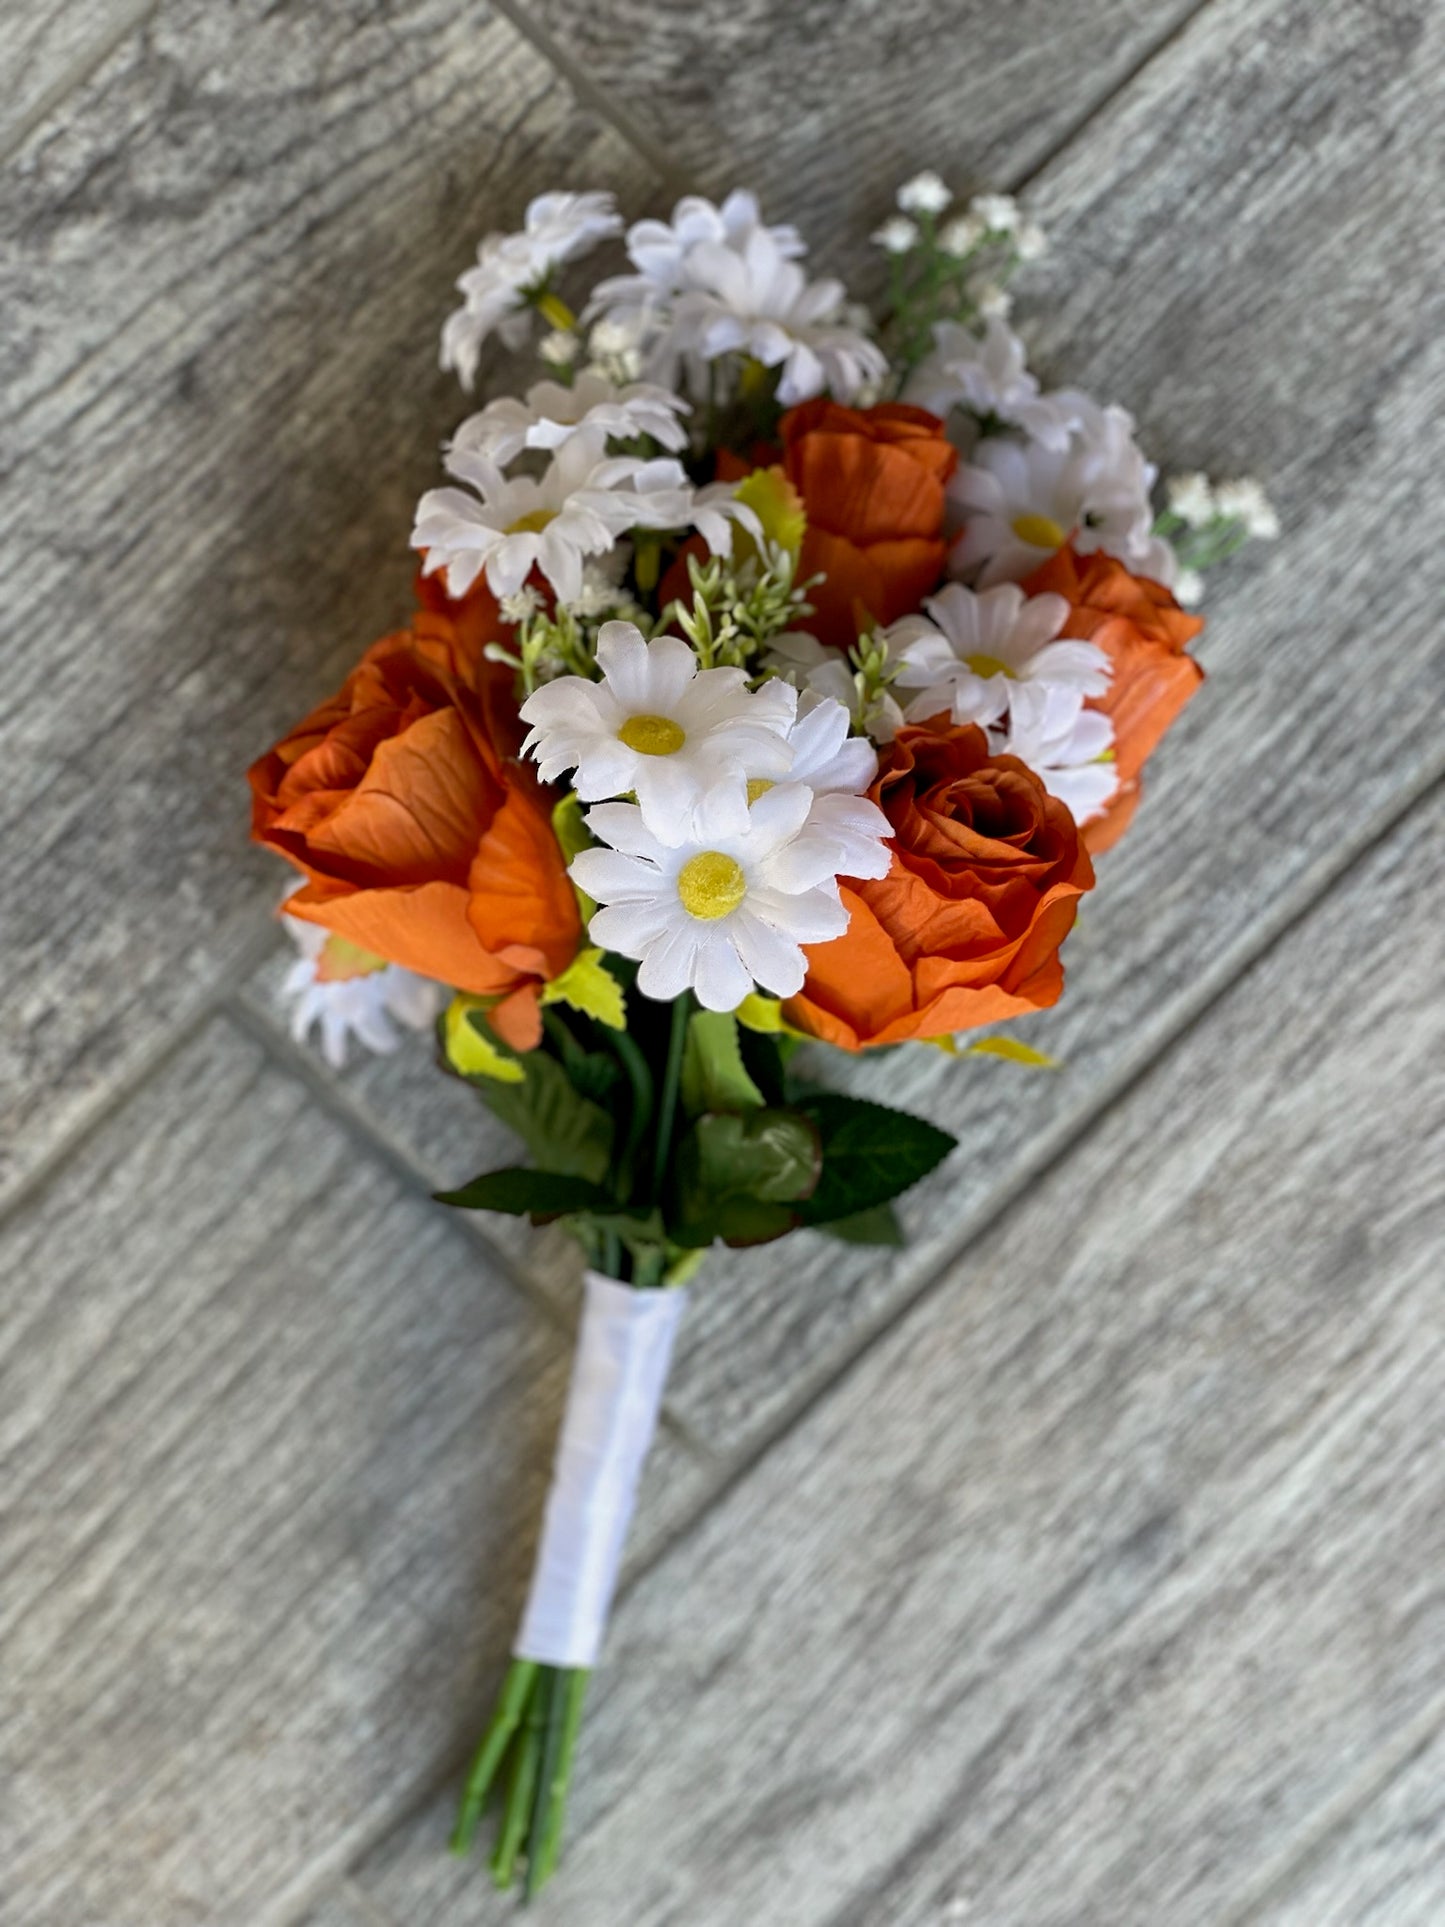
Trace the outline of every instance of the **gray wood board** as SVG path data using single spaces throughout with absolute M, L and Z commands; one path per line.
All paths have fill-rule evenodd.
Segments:
M 473 1741 L 522 1601 L 571 1344 L 494 1271 L 445 1214 L 410 1191 L 247 1036 L 216 1019 L 8 1221 L 0 1256 L 16 1302 L 0 1333 L 0 1437 L 6 1500 L 0 1527 L 0 1921 L 156 1927 L 201 1920 L 262 1927 L 366 1842 L 446 1756 Z M 684 1449 L 666 1437 L 650 1471 L 634 1558 L 646 1558 L 701 1489 Z
M 759 192 L 769 219 L 799 222 L 821 264 L 845 269 L 861 293 L 881 280 L 881 258 L 865 238 L 892 209 L 895 187 L 924 166 L 942 172 L 960 192 L 1012 183 L 1036 167 L 1094 113 L 1199 4 L 1199 0 L 1121 5 L 1102 0 L 1062 8 L 1036 0 L 1000 7 L 983 0 L 822 0 L 704 0 L 700 5 L 658 7 L 645 0 L 613 0 L 604 8 L 577 6 L 573 0 L 521 0 L 521 16 L 541 23 L 553 45 L 705 190 L 719 196 L 738 184 Z
M 436 479 L 436 444 L 466 408 L 461 390 L 435 366 L 439 327 L 482 232 L 517 220 L 528 195 L 557 184 L 609 185 L 640 206 L 653 177 L 502 19 L 425 0 L 383 11 L 348 0 L 302 9 L 216 8 L 168 0 L 34 131 L 0 183 L 1 469 L 8 479 L 0 514 L 7 699 L 0 725 L 8 867 L 0 946 L 7 1001 L 0 1041 L 0 1186 L 7 1190 L 152 1058 L 220 981 L 247 969 L 280 868 L 246 844 L 245 764 L 327 690 L 367 643 L 406 614 L 411 563 L 406 546 L 415 497 Z
M 535 1911 L 537 1922 L 895 1927 L 978 1920 L 995 1927 L 1219 1927 L 1253 1888 L 1441 1697 L 1445 1546 L 1437 1451 L 1445 1409 L 1445 1307 L 1439 1294 L 1445 1091 L 1421 1072 L 1445 1048 L 1445 933 L 1433 909 L 1445 875 L 1445 799 L 1435 797 L 1244 977 L 1082 1144 L 829 1393 L 623 1601 L 582 1744 L 569 1866 Z M 459 1868 L 443 1854 L 446 1801 L 400 1827 L 355 1877 L 405 1927 L 504 1919 L 479 1867 Z
M 1150 447 L 1170 466 L 1262 473 L 1280 502 L 1287 535 L 1222 570 L 1201 652 L 1211 677 L 1151 766 L 1146 800 L 1126 841 L 1107 858 L 1065 953 L 1069 981 L 1059 1009 L 1010 1028 L 1064 1063 L 1056 1074 L 911 1048 L 875 1061 L 818 1060 L 824 1079 L 930 1115 L 960 1136 L 960 1151 L 904 1206 L 913 1245 L 898 1256 L 856 1252 L 806 1234 L 775 1246 L 709 1259 L 681 1337 L 670 1400 L 693 1434 L 721 1453 L 745 1452 L 833 1372 L 1236 971 L 1245 957 L 1318 892 L 1445 761 L 1439 719 L 1445 695 L 1445 563 L 1420 504 L 1435 492 L 1445 411 L 1445 334 L 1435 327 L 1417 197 L 1444 173 L 1431 149 L 1385 138 L 1440 91 L 1445 14 L 1420 41 L 1405 33 L 1419 10 L 1285 0 L 1268 9 L 1231 0 L 1205 14 L 1044 177 L 1038 189 L 1058 250 L 1032 312 L 1048 321 L 1042 350 L 1055 371 L 1140 410 Z M 412 1144 L 420 1168 L 449 1183 L 469 1175 L 474 1140 L 452 1132 L 458 1094 L 438 1089 L 430 1112 L 422 1046 L 345 1075 L 375 1121 Z M 560 1242 L 498 1234 L 548 1289 L 571 1292 L 576 1264 Z

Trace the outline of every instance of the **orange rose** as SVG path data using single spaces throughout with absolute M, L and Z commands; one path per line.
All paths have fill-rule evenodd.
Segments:
M 902 730 L 881 756 L 880 773 L 870 793 L 894 826 L 893 862 L 886 878 L 842 885 L 851 925 L 841 939 L 808 948 L 809 972 L 801 994 L 784 1005 L 784 1017 L 797 1028 L 846 1049 L 940 1036 L 1054 1004 L 1064 978 L 1058 952 L 1074 921 L 1079 896 L 1094 884 L 1092 867 L 1073 818 L 1025 764 L 1010 755 L 991 755 L 982 729 L 938 718 Z
M 941 581 L 946 561 L 944 488 L 958 460 L 938 418 L 920 409 L 895 402 L 857 410 L 819 398 L 789 411 L 781 420 L 785 472 L 801 495 L 809 518 L 799 567 L 800 580 L 821 572 L 826 579 L 807 591 L 816 613 L 803 624 L 824 643 L 845 649 L 859 634 L 859 609 L 875 622 L 887 624 L 913 609 Z
M 1139 771 L 1203 679 L 1202 667 L 1183 651 L 1203 628 L 1203 619 L 1185 612 L 1162 584 L 1131 574 L 1118 560 L 1099 551 L 1081 557 L 1065 546 L 1022 584 L 1027 594 L 1055 593 L 1068 600 L 1072 612 L 1062 634 L 1093 642 L 1110 658 L 1112 678 L 1108 691 L 1087 705 L 1112 717 L 1115 734 L 1114 750 L 1119 786 L 1104 813 L 1086 825 L 1084 838 L 1095 855 L 1112 846 L 1130 822 L 1140 795 Z
M 508 673 L 484 662 L 467 627 L 434 608 L 419 615 L 417 629 L 385 637 L 370 649 L 341 689 L 252 767 L 253 836 L 300 867 L 308 883 L 286 903 L 289 913 L 319 924 L 389 961 L 463 990 L 502 999 L 490 1013 L 494 1028 L 516 1048 L 530 1048 L 540 1037 L 539 985 L 568 967 L 582 934 L 576 900 L 550 822 L 550 797 L 496 726 L 518 733 Z M 457 674 L 469 667 L 474 687 Z

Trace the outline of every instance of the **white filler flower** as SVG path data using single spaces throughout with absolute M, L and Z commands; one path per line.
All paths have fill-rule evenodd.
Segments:
M 602 626 L 596 648 L 601 681 L 563 675 L 532 693 L 519 712 L 531 729 L 523 748 L 536 759 L 544 782 L 574 769 L 573 786 L 584 802 L 635 794 L 658 841 L 678 846 L 689 836 L 695 811 L 705 799 L 713 821 L 746 828 L 748 777 L 777 781 L 786 777 L 792 758 L 787 736 L 796 712 L 796 691 L 781 682 L 769 682 L 755 694 L 748 689 L 746 672 L 739 668 L 699 669 L 696 652 L 681 638 L 665 636 L 646 642 L 634 624 L 615 620 Z
M 495 332 L 509 349 L 518 349 L 525 341 L 530 324 L 527 299 L 544 285 L 554 267 L 585 252 L 601 240 L 621 232 L 622 222 L 610 192 L 551 193 L 536 197 L 527 207 L 522 231 L 507 234 L 491 233 L 479 244 L 477 264 L 462 275 L 456 284 L 465 304 L 445 321 L 441 342 L 441 367 L 455 369 L 468 391 L 474 383 L 481 346 Z
M 949 206 L 953 197 L 951 191 L 937 173 L 931 170 L 925 170 L 904 183 L 897 191 L 896 198 L 898 207 L 908 214 L 923 214 L 936 216 Z
M 1016 703 L 1025 684 L 1054 693 L 1077 713 L 1087 698 L 1104 695 L 1110 680 L 1109 662 L 1103 651 L 1085 640 L 1057 640 L 1070 612 L 1065 598 L 1050 594 L 1027 597 L 1016 583 L 1001 584 L 977 593 L 953 582 L 923 604 L 929 618 L 907 616 L 889 630 L 889 640 L 903 659 L 894 687 L 911 722 L 947 713 L 955 724 L 995 725 Z
M 1079 553 L 1103 550 L 1168 585 L 1176 566 L 1168 544 L 1153 535 L 1149 492 L 1156 474 L 1133 441 L 1133 420 L 1122 408 L 1091 405 L 1079 396 L 1081 421 L 1062 450 L 1034 440 L 989 435 L 976 445 L 970 463 L 959 468 L 949 485 L 949 501 L 963 528 L 950 556 L 950 571 L 984 586 L 1025 576 L 1072 537 Z
M 829 941 L 843 934 L 849 921 L 834 881 L 817 878 L 818 851 L 802 835 L 813 800 L 810 789 L 786 783 L 761 794 L 738 822 L 716 792 L 700 801 L 688 839 L 672 846 L 661 841 L 637 805 L 608 803 L 588 812 L 588 827 L 609 847 L 583 850 L 570 866 L 575 883 L 602 905 L 590 922 L 590 936 L 605 948 L 639 961 L 638 987 L 654 1000 L 671 1001 L 690 988 L 708 1010 L 733 1011 L 756 987 L 781 998 L 797 994 L 807 973 L 802 945 Z
M 902 398 L 945 419 L 956 406 L 981 417 L 991 417 L 1017 426 L 1046 447 L 1063 450 L 1090 405 L 1084 396 L 1068 391 L 1043 396 L 1036 378 L 1027 368 L 1024 344 L 1000 317 L 988 318 L 982 337 L 958 322 L 936 323 L 933 350 L 914 371 Z
M 618 387 L 597 372 L 583 371 L 571 386 L 545 381 L 532 385 L 524 399 L 500 397 L 461 423 L 450 445 L 452 451 L 482 455 L 503 466 L 525 449 L 554 451 L 580 433 L 625 440 L 646 436 L 672 452 L 684 447 L 688 433 L 679 417 L 689 409 L 682 397 L 655 385 L 637 383 Z
M 324 1058 L 333 1069 L 343 1069 L 352 1037 L 375 1054 L 394 1052 L 400 1040 L 394 1022 L 421 1032 L 434 1023 L 449 993 L 443 986 L 371 955 L 322 927 L 285 914 L 281 920 L 300 952 L 283 981 L 282 992 L 291 1002 L 291 1032 L 297 1043 L 304 1043 L 312 1030 L 319 1027 Z

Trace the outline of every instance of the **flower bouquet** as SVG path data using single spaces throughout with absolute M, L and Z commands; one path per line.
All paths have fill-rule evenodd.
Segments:
M 402 1025 L 437 1025 L 442 1062 L 518 1135 L 528 1162 L 481 1174 L 442 1202 L 562 1225 L 587 1263 L 579 1340 L 533 1582 L 509 1669 L 467 1782 L 454 1844 L 469 1847 L 489 1793 L 502 1795 L 495 1879 L 536 1891 L 555 1867 L 584 1692 L 597 1656 L 687 1286 L 716 1242 L 748 1247 L 807 1228 L 856 1243 L 898 1243 L 894 1200 L 938 1164 L 953 1140 L 926 1121 L 825 1088 L 808 1039 L 848 1052 L 918 1044 L 1041 1059 L 1018 1041 L 959 1036 L 1055 1003 L 1063 986 L 1060 952 L 1094 868 L 1136 809 L 1143 765 L 1202 677 L 1190 654 L 1200 569 L 1273 523 L 1257 485 L 1179 477 L 1159 515 L 1129 415 L 1073 389 L 1042 390 L 1008 321 L 1008 277 L 1040 254 L 1043 238 L 1008 197 L 981 195 L 959 212 L 934 174 L 909 181 L 876 238 L 891 266 L 889 308 L 876 326 L 834 280 L 806 278 L 798 232 L 764 224 L 752 196 L 688 200 L 625 234 L 631 271 L 600 281 L 577 313 L 558 285 L 569 262 L 623 228 L 608 194 L 548 194 L 530 204 L 522 232 L 485 239 L 442 336 L 442 358 L 470 389 L 488 337 L 519 351 L 538 330 L 547 377 L 466 417 L 443 452 L 450 483 L 422 497 L 411 541 L 423 556 L 410 625 L 370 646 L 342 687 L 251 769 L 255 835 L 301 872 L 283 909 L 302 950 L 289 981 L 299 1035 L 318 1023 L 333 1062 L 351 1038 L 389 1049 Z

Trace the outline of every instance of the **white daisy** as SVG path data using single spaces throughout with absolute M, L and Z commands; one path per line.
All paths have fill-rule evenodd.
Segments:
M 506 476 L 490 457 L 453 449 L 445 466 L 476 493 L 449 486 L 427 492 L 419 503 L 410 545 L 425 552 L 424 573 L 444 572 L 451 595 L 462 597 L 484 571 L 491 593 L 502 599 L 518 591 L 534 566 L 539 568 L 564 603 L 581 593 L 584 559 L 608 550 L 621 532 L 644 521 L 649 500 L 655 501 L 656 465 L 631 457 L 605 457 L 600 435 L 579 433 L 560 446 L 542 477 Z M 671 508 L 675 485 L 671 485 L 662 506 Z M 678 463 L 665 464 L 686 482 Z
M 1051 448 L 1066 448 L 1072 430 L 1081 423 L 1084 398 L 1068 391 L 1042 396 L 1036 377 L 1027 369 L 1024 343 L 1000 318 L 988 319 L 982 337 L 958 322 L 944 321 L 934 327 L 934 350 L 920 363 L 905 388 L 903 399 L 946 419 L 954 408 L 964 408 L 980 417 L 991 417 L 1021 427 L 1030 437 Z
M 817 853 L 802 836 L 813 798 L 807 787 L 784 783 L 765 792 L 737 821 L 717 791 L 702 800 L 686 841 L 664 844 L 638 806 L 612 802 L 588 812 L 587 825 L 608 847 L 583 850 L 570 867 L 577 885 L 602 905 L 590 922 L 592 941 L 639 962 L 638 987 L 648 997 L 669 1002 L 691 988 L 706 1009 L 733 1011 L 756 987 L 783 998 L 800 990 L 808 967 L 800 945 L 830 941 L 844 933 L 849 919 L 834 882 L 817 880 Z
M 320 1027 L 323 1056 L 333 1069 L 343 1069 L 352 1037 L 373 1053 L 386 1054 L 396 1050 L 400 1040 L 394 1022 L 420 1032 L 434 1023 L 449 993 L 441 985 L 374 956 L 316 924 L 283 913 L 282 921 L 300 953 L 283 980 L 282 993 L 292 1001 L 290 1033 L 299 1044 L 305 1042 L 313 1028 Z
M 554 267 L 585 252 L 602 239 L 621 232 L 622 224 L 610 192 L 551 193 L 536 197 L 527 208 L 522 231 L 507 234 L 491 233 L 479 244 L 477 265 L 465 272 L 456 283 L 465 303 L 447 319 L 442 332 L 441 366 L 455 369 L 468 391 L 474 383 L 482 343 L 495 331 L 511 350 L 523 345 L 531 324 L 527 299 L 544 285 Z
M 835 280 L 808 282 L 795 260 L 804 250 L 794 229 L 763 226 L 753 196 L 736 192 L 719 208 L 696 196 L 679 203 L 671 223 L 641 222 L 628 233 L 628 249 L 638 273 L 605 281 L 596 290 L 589 312 L 641 329 L 650 373 L 665 386 L 674 386 L 685 363 L 699 380 L 702 366 L 731 353 L 748 354 L 765 366 L 780 368 L 778 399 L 787 407 L 827 390 L 845 401 L 886 374 L 886 360 L 875 344 L 846 321 L 844 288 Z
M 936 215 L 949 206 L 953 197 L 951 191 L 937 173 L 931 170 L 925 170 L 904 183 L 896 192 L 897 206 L 906 213 Z
M 503 466 L 525 449 L 555 450 L 579 433 L 625 440 L 648 435 L 663 447 L 675 451 L 686 445 L 687 432 L 678 416 L 689 411 L 685 399 L 652 384 L 615 385 L 598 373 L 584 370 L 571 386 L 545 381 L 532 385 L 524 400 L 503 396 L 462 422 L 450 444 L 451 451 L 482 455 Z
M 519 712 L 531 730 L 522 748 L 537 760 L 544 782 L 574 769 L 573 787 L 585 802 L 635 793 L 656 836 L 672 844 L 686 839 L 699 797 L 709 792 L 714 816 L 740 825 L 747 817 L 747 783 L 750 775 L 777 781 L 785 777 L 792 757 L 787 736 L 796 711 L 796 692 L 782 682 L 769 682 L 755 693 L 748 691 L 746 672 L 739 668 L 699 669 L 696 653 L 680 638 L 665 635 L 646 642 L 634 624 L 616 620 L 601 627 L 596 648 L 601 681 L 564 675 L 531 694 Z
M 777 677 L 800 690 L 836 702 L 846 711 L 853 727 L 877 743 L 889 743 L 903 723 L 902 708 L 886 686 L 866 693 L 863 676 L 856 674 L 850 661 L 837 648 L 827 647 L 806 631 L 781 631 L 771 639 L 764 663 Z
M 1117 772 L 1110 752 L 1114 738 L 1112 720 L 1101 712 L 1081 707 L 1066 691 L 1032 684 L 1019 687 L 1010 706 L 1008 731 L 993 743 L 997 751 L 1016 755 L 1033 770 L 1049 791 L 1067 806 L 1077 823 L 1084 824 L 1102 810 L 1117 788 Z
M 818 852 L 820 878 L 835 875 L 859 878 L 879 878 L 887 874 L 892 859 L 887 841 L 893 830 L 882 810 L 864 794 L 877 777 L 877 755 L 868 739 L 851 734 L 848 708 L 834 699 L 811 692 L 803 694 L 789 737 L 792 756 L 787 782 L 809 787 L 814 797 L 798 840 Z M 750 776 L 748 792 L 751 803 L 773 787 L 772 782 Z
M 1155 474 L 1132 438 L 1133 419 L 1122 409 L 1088 405 L 1064 449 L 1050 448 L 1036 440 L 991 436 L 982 440 L 949 484 L 949 501 L 963 528 L 950 556 L 951 573 L 976 579 L 980 587 L 1023 577 L 1071 538 L 1080 554 L 1102 549 L 1167 584 L 1176 566 L 1169 546 L 1153 534 L 1149 493 Z
M 1104 694 L 1111 678 L 1108 657 L 1091 642 L 1057 639 L 1070 612 L 1065 598 L 1049 594 L 1026 597 L 1017 583 L 1005 583 L 976 593 L 954 582 L 923 603 L 931 623 L 915 616 L 902 619 L 888 634 L 903 663 L 894 686 L 911 722 L 947 712 L 953 722 L 992 726 L 1009 712 L 1025 686 L 1057 691 L 1078 711 L 1086 699 Z

